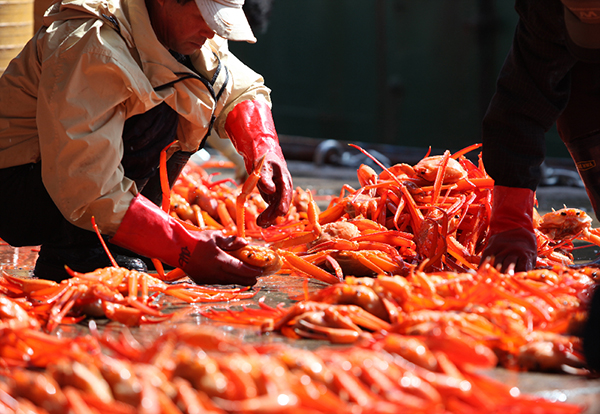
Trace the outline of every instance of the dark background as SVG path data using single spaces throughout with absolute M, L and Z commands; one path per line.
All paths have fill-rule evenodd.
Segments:
M 262 26 L 254 25 L 257 44 L 230 42 L 230 49 L 249 66 L 264 76 L 266 84 L 272 89 L 273 113 L 279 135 L 385 144 L 396 146 L 456 150 L 480 141 L 481 120 L 495 88 L 496 77 L 510 46 L 517 19 L 513 0 L 262 0 L 263 5 L 253 6 L 255 11 L 263 10 Z M 550 131 L 548 141 L 548 157 L 569 157 L 555 131 Z

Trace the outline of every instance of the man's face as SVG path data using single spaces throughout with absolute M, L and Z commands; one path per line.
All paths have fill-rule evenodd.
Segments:
M 201 48 L 205 41 L 212 38 L 215 34 L 207 25 L 194 1 L 190 1 L 185 4 L 180 4 L 175 0 L 148 0 L 147 3 L 153 28 L 160 42 L 169 49 L 182 54 L 188 55 Z

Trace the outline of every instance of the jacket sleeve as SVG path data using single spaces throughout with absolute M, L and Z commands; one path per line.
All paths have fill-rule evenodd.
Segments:
M 42 179 L 51 197 L 66 219 L 82 228 L 92 230 L 91 219 L 93 215 L 102 232 L 111 235 L 116 231 L 130 203 L 137 191 L 134 182 L 125 177 L 120 161 L 123 153 L 122 132 L 128 109 L 125 101 L 139 85 L 132 85 L 132 77 L 126 67 L 113 58 L 117 54 L 107 46 L 107 39 L 102 39 L 99 27 L 80 33 L 75 29 L 59 46 L 43 57 L 43 65 L 38 98 L 37 118 L 42 166 Z M 112 36 L 112 29 L 106 29 L 108 36 Z
M 545 5 L 530 9 L 523 7 L 517 9 L 521 14 L 510 51 L 502 68 L 497 81 L 497 90 L 491 101 L 482 124 L 483 159 L 486 169 L 497 185 L 511 187 L 528 188 L 535 191 L 541 179 L 540 166 L 545 156 L 545 134 L 554 124 L 568 102 L 570 86 L 570 71 L 576 61 L 571 55 L 565 45 L 565 32 L 560 2 L 556 2 L 560 7 L 550 8 Z

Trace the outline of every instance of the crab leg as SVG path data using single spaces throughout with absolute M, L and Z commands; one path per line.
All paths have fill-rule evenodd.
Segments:
M 257 166 L 245 182 L 239 194 L 236 198 L 236 220 L 238 236 L 244 238 L 245 236 L 245 205 L 247 198 L 252 192 L 260 180 L 260 172 L 264 163 L 264 158 L 263 156 Z
M 283 257 L 290 267 L 298 271 L 323 282 L 331 284 L 339 283 L 341 280 L 317 266 L 304 260 L 300 257 L 293 253 L 281 250 L 278 250 L 278 254 Z

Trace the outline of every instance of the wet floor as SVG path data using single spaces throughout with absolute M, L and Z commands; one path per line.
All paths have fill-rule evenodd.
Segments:
M 15 248 L 0 239 L 0 269 L 11 273 L 11 274 L 27 276 L 33 269 L 39 249 L 38 247 L 25 247 Z

